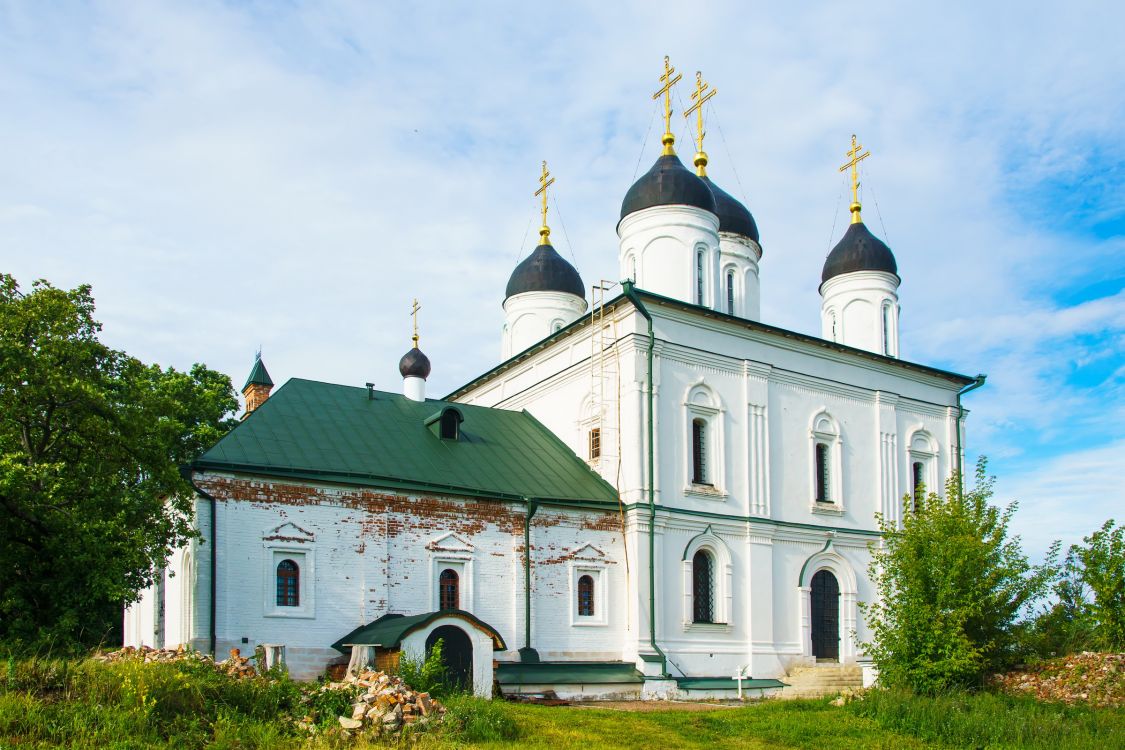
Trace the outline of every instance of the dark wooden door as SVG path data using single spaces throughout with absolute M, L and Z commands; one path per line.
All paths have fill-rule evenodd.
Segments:
M 839 588 L 837 580 L 833 574 L 823 569 L 814 575 L 811 586 L 811 604 L 812 648 L 813 656 L 818 659 L 831 660 L 839 660 Z
M 463 629 L 450 625 L 446 625 L 437 628 L 427 637 L 426 644 L 427 653 L 432 649 L 437 640 L 442 639 L 442 660 L 446 670 L 446 677 L 450 684 L 470 691 L 472 690 L 473 650 L 470 638 Z

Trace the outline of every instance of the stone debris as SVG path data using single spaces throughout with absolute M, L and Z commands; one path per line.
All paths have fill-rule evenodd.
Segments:
M 326 682 L 319 691 L 360 689 L 350 716 L 339 716 L 338 720 L 342 729 L 349 733 L 368 731 L 377 734 L 391 735 L 400 733 L 405 726 L 413 726 L 419 730 L 431 722 L 440 720 L 446 709 L 442 704 L 427 693 L 414 691 L 399 678 L 382 672 L 366 670 L 356 675 L 349 675 L 339 682 Z
M 251 662 L 251 658 L 241 656 L 240 650 L 236 648 L 230 650 L 229 658 L 216 664 L 209 655 L 180 645 L 176 648 L 156 649 L 146 646 L 137 647 L 128 646 L 118 650 L 95 654 L 91 659 L 104 663 L 115 663 L 130 660 L 139 659 L 146 663 L 163 663 L 181 661 L 189 661 L 212 665 L 220 671 L 240 679 L 257 677 L 257 671 Z
M 1050 660 L 1002 675 L 994 675 L 989 682 L 1002 691 L 1014 694 L 1033 696 L 1039 700 L 1067 703 L 1085 703 L 1098 707 L 1125 707 L 1125 653 L 1083 652 Z

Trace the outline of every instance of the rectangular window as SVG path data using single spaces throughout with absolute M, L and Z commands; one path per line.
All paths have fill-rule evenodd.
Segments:
M 912 494 L 913 504 L 913 511 L 917 512 L 923 499 L 924 489 L 924 465 L 920 462 L 914 462 L 912 465 L 912 482 L 913 490 Z
M 702 251 L 697 252 L 696 274 L 697 278 L 696 289 L 696 304 L 702 306 L 704 303 L 704 255 Z
M 731 315 L 735 315 L 734 290 L 734 272 L 728 272 L 726 278 L 727 309 L 727 313 Z
M 695 419 L 692 423 L 692 446 L 693 472 L 692 483 L 697 484 L 708 484 L 706 470 L 706 425 L 702 419 Z
M 884 305 L 882 309 L 883 315 L 883 328 L 884 354 L 887 356 L 892 356 L 890 330 L 891 332 L 890 317 L 890 305 Z
M 589 432 L 588 438 L 589 442 L 589 457 L 591 460 L 600 458 L 601 448 L 601 441 L 600 428 L 592 428 Z
M 829 491 L 830 482 L 828 446 L 823 443 L 817 443 L 815 447 L 815 498 L 816 502 L 832 502 Z

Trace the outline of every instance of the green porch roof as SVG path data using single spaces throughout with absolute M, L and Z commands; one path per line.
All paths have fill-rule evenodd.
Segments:
M 498 631 L 472 614 L 462 610 L 444 610 L 408 616 L 397 614 L 388 614 L 355 629 L 332 644 L 332 648 L 345 653 L 347 648 L 353 645 L 371 645 L 393 650 L 399 649 L 403 638 L 411 632 L 427 625 L 434 620 L 443 617 L 450 616 L 464 620 L 491 636 L 496 651 L 506 650 L 506 646 Z
M 605 684 L 642 683 L 644 678 L 632 662 L 541 662 L 535 663 L 513 662 L 499 662 L 497 666 L 497 679 L 501 685 L 579 684 Z
M 738 682 L 731 678 L 715 678 L 702 677 L 698 678 L 676 678 L 677 685 L 680 689 L 688 691 L 693 690 L 737 690 Z M 755 679 L 748 678 L 741 680 L 742 690 L 754 689 L 783 688 L 786 684 L 776 679 L 764 678 Z
M 529 413 L 429 400 L 419 403 L 398 394 L 292 378 L 191 466 L 195 469 L 210 469 L 502 499 L 554 500 L 580 504 L 618 503 L 617 491 L 587 466 L 574 452 Z M 463 416 L 458 440 L 440 439 L 436 425 L 426 423 L 447 408 L 455 408 Z

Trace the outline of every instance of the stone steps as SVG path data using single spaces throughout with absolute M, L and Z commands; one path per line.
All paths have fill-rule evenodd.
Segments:
M 855 666 L 842 666 L 834 664 L 794 667 L 783 680 L 788 685 L 776 696 L 783 699 L 819 698 L 859 689 L 862 687 L 862 668 Z

